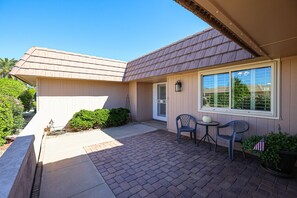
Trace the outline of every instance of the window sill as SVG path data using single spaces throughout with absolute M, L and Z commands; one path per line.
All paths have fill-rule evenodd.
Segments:
M 252 112 L 254 111 L 239 111 L 241 110 L 234 111 L 228 109 L 226 110 L 208 109 L 204 109 L 202 108 L 198 110 L 198 112 L 203 113 L 207 113 L 220 114 L 234 116 L 250 117 L 259 118 L 269 119 L 278 120 L 279 118 L 279 116 L 275 116 L 271 114 L 273 113 Z

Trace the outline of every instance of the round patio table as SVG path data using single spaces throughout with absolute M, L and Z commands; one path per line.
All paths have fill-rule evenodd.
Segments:
M 203 139 L 205 143 L 207 137 L 208 140 L 208 143 L 211 151 L 211 147 L 210 138 L 215 144 L 215 140 L 209 135 L 209 126 L 217 126 L 221 123 L 215 121 L 209 122 L 204 122 L 201 120 L 196 122 L 198 123 L 196 124 L 200 125 L 205 126 L 206 130 L 205 129 L 205 134 L 200 140 L 197 144 L 198 147 L 202 140 L 203 142 Z

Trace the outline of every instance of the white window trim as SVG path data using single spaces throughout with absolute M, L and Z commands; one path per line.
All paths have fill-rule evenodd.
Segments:
M 279 119 L 280 105 L 280 61 L 281 60 L 277 59 L 272 61 L 263 61 L 254 63 L 232 66 L 218 69 L 214 69 L 202 71 L 198 71 L 198 112 L 215 113 L 233 115 L 264 118 L 275 119 Z M 202 75 L 211 75 L 221 73 L 229 73 L 230 76 L 229 81 L 229 100 L 231 103 L 231 73 L 232 71 L 248 69 L 265 67 L 266 66 L 271 66 L 271 77 L 272 75 L 271 83 L 272 87 L 271 92 L 271 111 L 267 112 L 263 111 L 249 110 L 245 110 L 231 109 L 231 105 L 229 102 L 229 108 L 223 108 L 203 107 L 202 90 Z

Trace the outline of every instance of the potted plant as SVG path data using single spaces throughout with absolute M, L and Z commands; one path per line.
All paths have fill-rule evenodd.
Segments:
M 293 176 L 293 173 L 296 160 L 297 152 L 297 136 L 290 136 L 286 133 L 279 132 L 275 133 L 272 132 L 267 135 L 263 136 L 253 136 L 246 139 L 243 143 L 243 148 L 259 156 L 262 162 L 262 167 L 266 169 L 270 173 L 281 176 Z M 264 148 L 263 150 L 255 148 L 257 144 L 262 141 L 264 141 Z

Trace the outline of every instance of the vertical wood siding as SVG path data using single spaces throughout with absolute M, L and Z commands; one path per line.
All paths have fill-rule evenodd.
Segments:
M 152 107 L 153 101 L 153 97 L 152 90 L 153 92 L 153 87 L 152 83 L 145 83 L 133 81 L 129 83 L 129 97 L 130 107 L 132 118 L 133 120 L 138 121 L 143 121 L 150 120 L 152 119 L 152 115 L 153 105 Z
M 39 81 L 38 93 L 39 111 L 44 112 L 49 115 L 50 115 L 54 122 L 54 125 L 59 126 L 65 126 L 68 121 L 70 120 L 74 113 L 82 109 L 93 110 L 103 108 L 109 108 L 126 107 L 126 101 L 128 94 L 128 84 L 126 83 L 107 82 L 99 81 L 77 80 L 64 79 L 44 78 L 40 78 Z
M 169 76 L 167 79 L 169 96 L 168 101 L 169 109 L 167 126 L 169 131 L 176 131 L 175 119 L 179 114 L 186 113 L 192 115 L 201 120 L 203 115 L 209 115 L 215 120 L 221 123 L 226 123 L 234 119 L 246 120 L 250 125 L 250 129 L 246 136 L 255 135 L 262 135 L 272 131 L 277 131 L 280 124 L 282 131 L 286 132 L 292 135 L 297 133 L 297 57 L 292 57 L 290 58 L 281 59 L 280 78 L 280 119 L 270 119 L 241 116 L 227 115 L 215 113 L 206 113 L 198 112 L 198 73 L 196 72 L 180 75 Z M 174 92 L 174 85 L 177 80 L 181 80 L 183 88 L 182 92 Z M 204 128 L 198 125 L 198 136 L 201 137 L 204 133 Z M 210 127 L 211 135 L 215 136 L 215 127 Z
M 137 120 L 140 121 L 152 120 L 153 108 L 153 87 L 152 83 L 137 83 Z
M 129 99 L 131 115 L 133 120 L 136 120 L 137 114 L 137 82 L 135 81 L 131 82 L 129 82 Z

